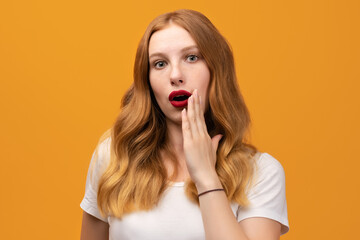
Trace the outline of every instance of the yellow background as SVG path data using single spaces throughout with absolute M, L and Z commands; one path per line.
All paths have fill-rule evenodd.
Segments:
M 132 80 L 132 70 L 136 46 L 148 23 L 159 14 L 180 8 L 191 8 L 202 12 L 210 18 L 232 45 L 235 55 L 239 82 L 253 119 L 252 141 L 262 151 L 269 152 L 281 162 L 285 170 L 290 230 L 282 239 L 353 239 L 357 237 L 360 211 L 359 184 L 359 138 L 360 108 L 359 104 L 360 56 L 359 38 L 360 1 L 320 1 L 316 0 L 294 1 L 228 1 L 121 1 L 47 1 L 43 0 L 23 1 L 0 1 L 0 105 L 1 109 L 0 225 L 2 239 L 79 239 L 82 211 L 79 206 L 84 193 L 85 179 L 90 157 L 101 134 L 111 126 L 119 110 L 120 99 Z

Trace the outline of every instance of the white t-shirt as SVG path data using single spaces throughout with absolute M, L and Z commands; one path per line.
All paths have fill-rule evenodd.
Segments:
M 186 196 L 184 192 L 184 182 L 176 182 L 166 189 L 160 201 L 156 207 L 149 211 L 143 211 L 131 213 L 123 216 L 121 220 L 112 216 L 102 217 L 97 207 L 97 182 L 101 174 L 105 169 L 109 161 L 110 151 L 110 141 L 108 137 L 98 148 L 98 159 L 94 165 L 93 175 L 90 176 L 90 171 L 94 158 L 94 154 L 90 165 L 87 177 L 85 195 L 80 205 L 84 211 L 104 221 L 109 223 L 109 239 L 114 240 L 166 240 L 170 239 L 175 240 L 194 240 L 205 239 L 204 229 L 200 210 L 198 206 L 190 201 Z M 255 183 L 247 196 L 251 204 L 245 209 L 241 208 L 237 203 L 231 203 L 230 205 L 235 216 L 238 222 L 244 219 L 252 217 L 263 217 L 275 220 L 281 223 L 281 235 L 289 231 L 289 225 L 287 215 L 287 206 L 285 194 L 285 178 L 284 171 L 280 163 L 270 155 L 266 153 L 261 153 L 257 161 L 257 171 L 254 175 L 255 179 Z

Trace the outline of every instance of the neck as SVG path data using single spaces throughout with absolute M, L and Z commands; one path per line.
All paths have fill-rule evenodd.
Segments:
M 183 147 L 183 138 L 181 122 L 180 124 L 167 120 L 166 122 L 167 126 L 167 138 L 169 146 L 173 149 L 175 154 L 178 155 L 183 155 L 184 152 Z
M 169 145 L 176 157 L 178 166 L 178 173 L 175 180 L 178 181 L 183 181 L 188 177 L 188 173 L 183 146 L 183 139 L 182 128 L 181 123 L 176 123 L 168 120 L 166 121 L 167 127 L 167 140 Z M 165 163 L 165 164 L 170 171 L 171 173 L 174 166 L 169 165 Z

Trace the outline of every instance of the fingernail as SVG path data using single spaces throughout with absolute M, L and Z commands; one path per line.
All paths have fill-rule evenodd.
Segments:
M 195 97 L 199 96 L 198 95 L 198 90 L 196 89 L 195 88 L 194 93 Z

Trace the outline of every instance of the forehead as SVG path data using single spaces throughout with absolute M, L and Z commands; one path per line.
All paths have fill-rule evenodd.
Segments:
M 187 30 L 179 26 L 174 24 L 170 24 L 165 28 L 155 32 L 151 37 L 149 43 L 149 55 L 155 52 L 165 52 L 167 53 L 173 51 L 180 50 L 187 47 L 192 46 L 196 46 L 196 43 Z

